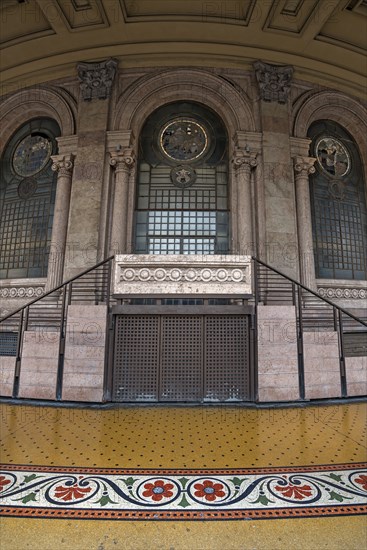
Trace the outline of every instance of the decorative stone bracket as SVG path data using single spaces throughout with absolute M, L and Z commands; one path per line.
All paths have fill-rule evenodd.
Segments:
M 244 297 L 252 294 L 251 269 L 251 256 L 227 256 L 213 255 L 209 256 L 179 255 L 117 255 L 115 259 L 113 295 L 118 296 L 210 296 Z
M 83 100 L 89 101 L 95 98 L 100 99 L 105 99 L 109 97 L 111 92 L 112 87 L 115 76 L 117 65 L 117 61 L 113 59 L 110 59 L 99 63 L 79 63 L 77 67 L 80 84 L 81 93 Z
M 287 102 L 289 94 L 293 72 L 293 66 L 279 66 L 265 63 L 258 61 L 253 64 L 259 88 L 261 100 L 271 102 L 277 102 L 284 105 Z

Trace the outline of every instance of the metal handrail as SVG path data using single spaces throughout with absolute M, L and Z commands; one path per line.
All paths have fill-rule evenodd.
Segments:
M 340 306 L 321 296 L 311 289 L 273 267 L 255 257 L 251 257 L 254 261 L 262 265 L 268 269 L 276 273 L 298 287 L 299 287 L 315 296 L 315 297 L 340 311 L 356 321 L 367 327 L 367 323 L 346 310 Z
M 32 300 L 23 306 L 12 312 L 0 319 L 0 323 L 1 323 L 14 315 L 18 313 L 37 302 L 52 294 L 57 291 L 62 289 L 74 281 L 82 277 L 88 273 L 92 271 L 114 259 L 114 256 L 112 256 L 102 261 L 90 268 L 69 279 L 58 286 L 45 293 L 38 297 Z
M 325 303 L 328 308 L 332 307 L 332 319 L 324 317 L 323 322 L 331 320 L 333 329 L 338 335 L 338 342 L 339 364 L 341 396 L 348 397 L 347 385 L 344 338 L 345 335 L 344 328 L 343 314 L 363 326 L 367 328 L 367 323 L 346 310 L 327 299 L 319 295 L 314 291 L 273 267 L 255 257 L 251 257 L 255 264 L 254 274 L 255 286 L 255 310 L 259 302 L 259 295 L 266 291 L 262 288 L 262 283 L 261 278 L 264 278 L 263 284 L 268 291 L 275 293 L 277 301 L 284 299 L 288 299 L 292 293 L 292 303 L 296 308 L 297 353 L 298 357 L 298 375 L 299 397 L 301 401 L 305 400 L 305 376 L 304 345 L 303 334 L 306 329 L 306 318 L 307 305 L 305 305 L 302 291 L 307 292 L 316 297 L 321 304 Z M 270 271 L 269 277 L 274 273 L 292 285 L 289 289 L 279 289 L 279 282 L 272 280 L 273 286 L 269 289 L 268 285 L 267 270 L 261 274 L 260 269 L 262 267 Z M 313 322 L 311 331 L 317 328 Z M 307 326 L 309 331 L 311 326 L 308 321 Z M 308 310 L 312 312 L 313 306 Z M 287 290 L 287 294 L 283 293 Z
M 55 326 L 56 322 L 59 335 L 59 347 L 56 385 L 55 394 L 57 400 L 61 400 L 62 396 L 65 342 L 67 321 L 67 311 L 72 302 L 73 289 L 78 297 L 78 282 L 90 273 L 94 272 L 98 273 L 98 268 L 102 268 L 101 278 L 94 280 L 94 286 L 88 288 L 88 285 L 83 288 L 82 301 L 85 301 L 85 291 L 88 291 L 87 299 L 92 295 L 100 290 L 102 299 L 98 300 L 94 297 L 94 303 L 106 302 L 108 311 L 111 297 L 111 271 L 113 255 L 92 267 L 71 278 L 37 298 L 32 300 L 20 308 L 7 315 L 0 320 L 7 327 L 5 321 L 12 318 L 18 323 L 15 367 L 12 396 L 17 398 L 19 390 L 19 380 L 21 368 L 23 343 L 25 331 L 29 330 L 29 325 L 40 328 L 42 321 L 47 326 Z M 61 309 L 57 304 L 59 298 L 59 294 L 57 295 L 56 304 L 48 313 L 47 317 L 42 316 L 37 325 L 31 320 L 31 316 L 32 306 L 59 291 L 61 295 Z M 39 316 L 40 308 L 34 307 Z M 107 271 L 104 269 L 107 264 Z

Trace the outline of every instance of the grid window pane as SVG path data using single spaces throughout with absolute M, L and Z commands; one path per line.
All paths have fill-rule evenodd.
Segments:
M 4 153 L 1 180 L 1 193 L 0 244 L 0 268 L 1 278 L 43 277 L 47 276 L 48 256 L 52 228 L 57 176 L 51 169 L 51 160 L 46 164 L 38 166 L 34 164 L 30 167 L 24 164 L 23 171 L 31 170 L 32 177 L 24 177 L 13 170 L 12 165 L 13 156 L 18 146 L 31 131 L 47 132 L 55 153 L 55 137 L 58 133 L 57 124 L 52 121 L 40 120 L 27 124 L 20 128 L 10 141 Z M 33 173 L 39 167 L 39 173 Z
M 349 137 L 346 142 L 351 158 L 351 170 L 344 177 L 337 180 L 331 179 L 318 170 L 311 179 L 311 190 L 312 212 L 316 272 L 318 277 L 324 278 L 347 279 L 367 279 L 367 214 L 362 167 L 357 149 Z M 335 129 L 341 133 L 335 136 L 341 139 L 344 135 L 342 129 Z M 315 133 L 321 125 L 317 123 Z M 324 127 L 329 123 L 324 122 Z

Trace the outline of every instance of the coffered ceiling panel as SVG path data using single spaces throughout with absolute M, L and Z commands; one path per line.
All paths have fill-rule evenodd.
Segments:
M 70 30 L 82 30 L 83 28 L 88 29 L 89 27 L 102 26 L 108 26 L 107 18 L 102 3 L 98 0 L 57 0 L 57 3 L 62 13 L 66 20 Z
M 76 64 L 81 61 L 98 61 L 111 57 L 118 59 L 120 69 L 133 68 L 177 66 L 193 66 L 252 70 L 254 60 L 284 65 L 293 65 L 295 78 L 355 93 L 361 98 L 366 98 L 366 66 L 367 0 L 0 0 L 0 14 L 2 18 L 1 70 L 2 94 L 18 87 L 76 75 Z
M 344 10 L 343 13 L 327 21 L 323 27 L 317 38 L 317 39 L 332 43 L 342 43 L 345 48 L 355 49 L 365 53 L 367 46 L 367 2 L 366 5 L 366 13 L 364 16 L 362 12 L 363 5 L 360 5 L 358 11 L 353 10 Z
M 319 0 L 275 0 L 272 4 L 268 19 L 264 28 L 293 33 L 300 33 L 311 17 L 315 17 L 315 15 L 320 8 L 320 4 Z
M 16 0 L 2 0 L 0 3 L 0 19 L 1 23 L 0 42 L 2 44 L 22 42 L 31 40 L 35 38 L 47 35 L 54 34 L 51 24 L 42 12 L 35 0 L 29 0 L 21 4 Z
M 203 22 L 216 20 L 225 23 L 246 24 L 249 22 L 256 0 L 227 0 L 223 1 L 189 0 L 183 0 L 180 2 L 169 0 L 120 0 L 122 10 L 127 21 L 172 20 L 176 19 L 187 20 L 198 20 Z

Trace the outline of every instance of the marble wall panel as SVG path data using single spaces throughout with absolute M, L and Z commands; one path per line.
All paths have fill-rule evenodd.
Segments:
M 68 317 L 65 347 L 63 389 L 62 396 L 64 400 L 71 401 L 99 402 L 103 401 L 103 390 L 105 363 L 105 353 L 107 310 L 107 306 L 91 306 L 73 305 L 68 307 Z
M 23 341 L 22 356 L 19 381 L 19 397 L 54 400 L 56 397 L 56 390 L 59 350 L 59 332 L 44 331 L 25 331 Z
M 270 401 L 283 401 L 294 400 L 299 397 L 296 327 L 295 323 L 296 315 L 294 306 L 258 306 L 258 332 L 259 336 L 258 349 L 258 378 L 259 400 L 263 402 Z
M 0 356 L 0 395 L 6 397 L 11 397 L 13 392 L 14 377 L 16 362 L 16 358 L 14 357 Z

